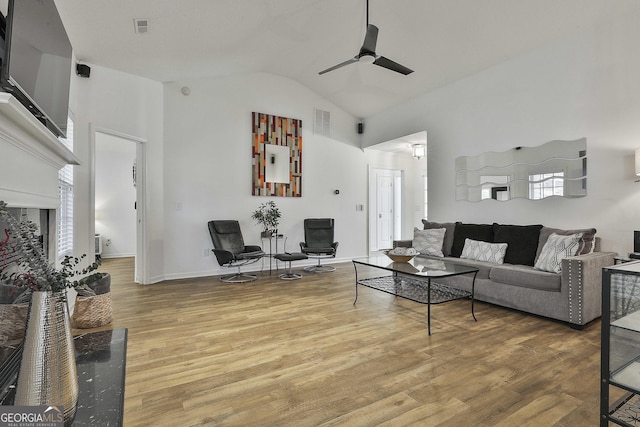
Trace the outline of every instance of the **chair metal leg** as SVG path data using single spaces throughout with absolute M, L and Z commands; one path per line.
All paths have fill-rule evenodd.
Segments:
M 239 266 L 236 273 L 220 277 L 220 280 L 225 283 L 244 283 L 257 280 L 257 275 L 246 273 L 241 273 Z
M 285 273 L 279 275 L 279 278 L 285 280 L 294 280 L 299 279 L 303 276 L 302 275 L 297 273 L 293 273 L 292 268 L 292 262 L 288 260 L 288 264 L 287 269 Z
M 225 276 L 221 276 L 220 279 L 222 282 L 229 283 L 243 283 L 257 280 L 258 277 L 255 275 L 243 273 L 239 273 L 241 274 L 233 274 Z
M 332 272 L 336 270 L 336 268 L 332 266 L 328 265 L 321 265 L 321 258 L 318 258 L 318 262 L 317 265 L 309 266 L 303 268 L 304 271 L 311 272 L 316 272 L 320 273 L 325 272 Z

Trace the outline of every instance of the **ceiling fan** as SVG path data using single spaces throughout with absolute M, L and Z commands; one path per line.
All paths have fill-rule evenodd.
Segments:
M 407 76 L 414 71 L 381 55 L 377 55 L 375 51 L 378 33 L 378 28 L 374 25 L 369 23 L 369 1 L 367 0 L 366 3 L 366 18 L 367 28 L 365 38 L 362 46 L 358 54 L 352 58 L 336 65 L 319 72 L 320 75 L 328 72 L 356 62 L 360 62 L 371 63 Z

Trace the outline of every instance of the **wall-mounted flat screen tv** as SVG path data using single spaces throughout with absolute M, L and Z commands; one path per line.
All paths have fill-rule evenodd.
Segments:
M 4 91 L 12 93 L 22 104 L 52 132 L 57 136 L 66 136 L 69 98 L 69 89 L 72 70 L 72 50 L 71 45 L 53 0 L 0 0 L 0 33 L 2 37 L 0 51 L 0 86 Z

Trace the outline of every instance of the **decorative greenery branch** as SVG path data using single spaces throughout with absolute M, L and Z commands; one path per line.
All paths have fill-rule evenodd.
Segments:
M 78 268 L 86 257 L 86 254 L 79 257 L 65 256 L 59 269 L 48 261 L 39 238 L 37 225 L 26 219 L 17 220 L 9 211 L 7 205 L 4 201 L 0 201 L 0 218 L 7 228 L 2 231 L 3 238 L 0 242 L 0 258 L 3 262 L 0 268 L 0 282 L 12 285 L 16 288 L 25 288 L 35 291 L 43 291 L 60 292 L 80 285 L 79 278 L 97 270 L 100 264 L 100 259 L 85 268 Z M 6 261 L 13 258 L 17 258 L 7 265 Z

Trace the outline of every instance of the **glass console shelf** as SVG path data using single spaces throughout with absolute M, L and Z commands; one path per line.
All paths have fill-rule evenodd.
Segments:
M 633 261 L 604 268 L 602 277 L 601 366 L 600 426 L 605 427 L 612 423 L 623 426 L 640 426 L 640 261 Z

